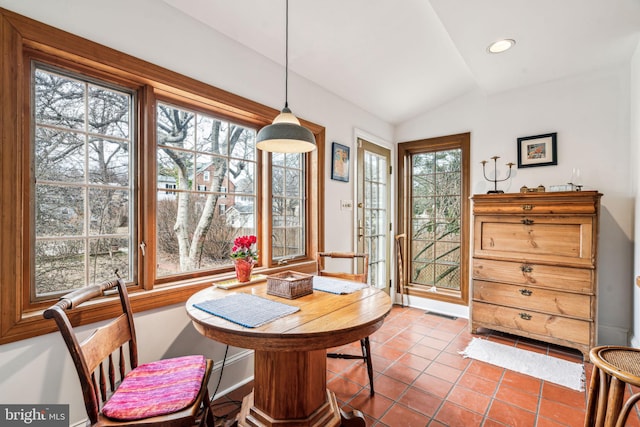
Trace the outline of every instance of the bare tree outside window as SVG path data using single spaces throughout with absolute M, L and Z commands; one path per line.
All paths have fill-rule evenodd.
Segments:
M 34 281 L 36 298 L 100 282 L 117 268 L 124 277 L 129 277 L 133 260 L 131 219 L 132 205 L 132 183 L 130 171 L 132 146 L 133 95 L 127 91 L 88 81 L 35 65 L 34 69 L 32 97 L 33 113 L 35 124 L 32 149 L 34 154 L 35 199 L 33 205 L 35 228 Z
M 213 268 L 231 264 L 230 254 L 234 238 L 241 235 L 254 234 L 256 230 L 257 188 L 256 183 L 257 167 L 254 129 L 244 127 L 197 112 L 161 103 L 157 107 L 157 272 L 158 277 Z M 171 187 L 176 191 L 166 191 Z
M 460 291 L 461 224 L 460 197 L 462 177 L 461 168 L 461 149 L 453 149 L 415 154 L 411 156 L 412 195 L 411 200 L 411 238 L 409 279 L 412 283 Z

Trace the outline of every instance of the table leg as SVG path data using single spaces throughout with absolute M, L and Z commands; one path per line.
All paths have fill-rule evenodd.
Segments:
M 256 350 L 254 357 L 255 362 L 254 379 L 254 391 L 244 398 L 241 411 L 238 417 L 238 426 L 269 427 L 292 425 L 303 427 L 322 427 L 337 426 L 341 424 L 341 413 L 334 394 L 326 388 L 326 350 L 293 352 L 277 351 L 273 352 Z

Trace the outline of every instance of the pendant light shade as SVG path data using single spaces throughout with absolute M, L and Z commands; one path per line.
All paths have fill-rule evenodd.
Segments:
M 308 129 L 300 125 L 300 122 L 288 107 L 288 0 L 286 0 L 286 44 L 285 49 L 286 53 L 285 70 L 285 105 L 281 112 L 273 121 L 271 125 L 266 126 L 259 131 L 257 135 L 257 148 L 264 151 L 286 153 L 300 153 L 313 151 L 316 147 L 316 142 L 313 133 Z

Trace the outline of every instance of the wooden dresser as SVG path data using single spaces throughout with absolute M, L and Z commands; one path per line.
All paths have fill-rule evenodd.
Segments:
M 589 349 L 596 345 L 597 333 L 597 254 L 598 220 L 601 194 L 595 191 L 559 192 L 476 195 L 472 197 L 474 218 L 473 271 L 473 296 L 471 306 L 471 329 L 474 334 L 479 327 L 497 330 L 577 349 L 583 353 L 585 360 L 589 359 Z

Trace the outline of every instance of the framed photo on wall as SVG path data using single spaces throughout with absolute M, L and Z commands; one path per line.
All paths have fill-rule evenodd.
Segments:
M 518 168 L 532 167 L 553 165 L 557 165 L 557 133 L 546 134 L 517 138 L 518 164 Z
M 331 175 L 331 179 L 345 182 L 349 182 L 350 156 L 350 148 L 344 145 L 334 142 L 333 141 L 332 146 Z

